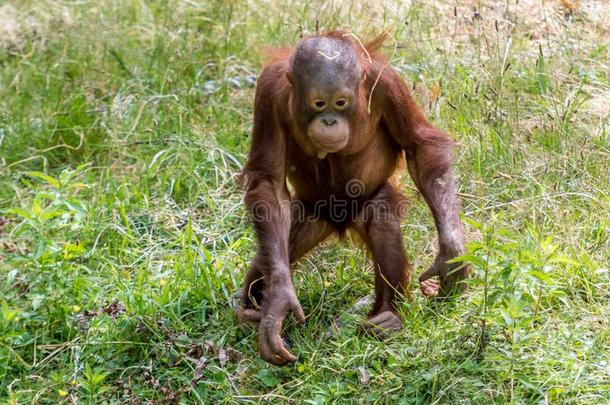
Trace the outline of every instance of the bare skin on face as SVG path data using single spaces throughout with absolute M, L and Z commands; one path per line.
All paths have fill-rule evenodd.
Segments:
M 292 312 L 299 322 L 306 321 L 292 282 L 291 264 L 333 233 L 353 229 L 365 242 L 375 264 L 375 302 L 361 329 L 382 336 L 403 327 L 398 308 L 407 291 L 410 273 L 404 250 L 400 225 L 403 197 L 389 181 L 401 158 L 406 158 L 408 170 L 415 184 L 431 210 L 439 237 L 439 251 L 433 265 L 419 277 L 420 288 L 425 297 L 446 296 L 464 289 L 461 281 L 468 276 L 468 268 L 460 263 L 446 263 L 464 252 L 464 240 L 451 165 L 453 142 L 450 137 L 427 122 L 409 93 L 408 86 L 387 64 L 378 51 L 385 38 L 379 37 L 365 45 L 366 50 L 347 33 L 335 31 L 305 39 L 292 50 L 279 51 L 263 71 L 257 85 L 251 150 L 243 174 L 246 187 L 246 203 L 252 215 L 258 242 L 258 250 L 246 275 L 237 310 L 240 320 L 258 325 L 260 354 L 265 360 L 278 366 L 297 360 L 286 348 L 281 338 L 282 321 Z M 288 179 L 294 191 L 292 195 L 288 192 Z M 301 210 L 297 216 L 294 209 L 297 205 Z

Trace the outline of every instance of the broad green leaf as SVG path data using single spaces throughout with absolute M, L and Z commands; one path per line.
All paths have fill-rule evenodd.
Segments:
M 32 171 L 28 172 L 29 176 L 37 178 L 42 180 L 46 182 L 56 188 L 59 189 L 61 186 L 60 182 L 56 179 L 44 173 L 37 171 Z

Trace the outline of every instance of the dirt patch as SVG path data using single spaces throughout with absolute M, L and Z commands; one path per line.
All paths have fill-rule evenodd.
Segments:
M 67 27 L 74 25 L 74 18 L 67 8 L 49 8 L 48 5 L 37 7 L 32 4 L 31 9 L 36 11 L 23 11 L 10 4 L 0 5 L 0 50 L 5 50 L 10 54 L 18 54 L 24 51 L 26 46 L 29 41 L 36 41 L 39 43 L 44 43 L 47 37 Z
M 602 1 L 534 0 L 523 0 L 506 2 L 494 0 L 471 0 L 455 2 L 436 2 L 424 7 L 431 10 L 436 26 L 434 38 L 435 43 L 442 44 L 442 48 L 448 48 L 452 46 L 463 46 L 474 50 L 477 45 L 483 51 L 494 43 L 505 43 L 509 35 L 528 38 L 531 42 L 531 53 L 537 52 L 540 45 L 544 46 L 546 52 L 554 52 L 560 44 L 570 40 L 570 27 L 578 31 L 579 45 L 599 45 L 601 39 L 605 39 L 610 31 L 610 2 Z
M 591 97 L 585 104 L 585 112 L 595 117 L 599 117 L 601 119 L 607 118 L 610 114 L 610 89 L 600 89 L 592 88 L 591 93 Z
M 23 48 L 28 39 L 36 37 L 40 30 L 40 24 L 35 18 L 22 15 L 17 9 L 10 4 L 6 4 L 0 7 L 0 47 L 5 49 L 10 53 L 19 53 Z

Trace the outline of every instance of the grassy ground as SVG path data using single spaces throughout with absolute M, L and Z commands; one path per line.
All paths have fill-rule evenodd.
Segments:
M 610 133 L 610 8 L 605 1 L 506 0 L 500 1 L 333 2 L 224 2 L 107 0 L 70 2 L 33 1 L 0 3 L 0 401 L 9 403 L 238 402 L 509 403 L 610 403 Z M 456 163 L 474 273 L 468 295 L 454 302 L 436 303 L 423 299 L 412 282 L 413 300 L 404 304 L 405 330 L 383 343 L 354 332 L 367 307 L 361 304 L 372 289 L 371 264 L 356 242 L 330 243 L 298 264 L 295 275 L 296 290 L 308 317 L 304 328 L 288 321 L 285 334 L 299 362 L 285 368 L 272 367 L 257 358 L 255 332 L 236 323 L 229 298 L 238 287 L 256 246 L 235 180 L 248 150 L 253 98 L 252 82 L 260 67 L 263 44 L 293 44 L 302 32 L 314 33 L 317 19 L 321 29 L 346 28 L 365 38 L 387 29 L 394 37 L 385 47 L 394 67 L 408 80 L 427 115 L 459 141 Z M 405 175 L 401 181 L 414 206 L 403 226 L 404 240 L 415 271 L 422 272 L 435 256 L 435 233 L 429 212 Z

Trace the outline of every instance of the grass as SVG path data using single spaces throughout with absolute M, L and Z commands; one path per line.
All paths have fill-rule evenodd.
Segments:
M 458 2 L 417 1 L 412 3 L 306 2 L 218 2 L 107 0 L 54 3 L 34 0 L 0 4 L 0 398 L 7 403 L 271 402 L 486 403 L 610 403 L 610 259 L 609 8 L 603 1 Z M 295 286 L 308 318 L 304 328 L 289 320 L 284 331 L 298 362 L 282 369 L 270 366 L 257 357 L 255 331 L 237 324 L 230 302 L 254 253 L 255 243 L 236 180 L 248 149 L 253 97 L 252 78 L 260 69 L 264 45 L 294 44 L 301 32 L 314 33 L 317 19 L 321 29 L 347 28 L 366 38 L 386 29 L 394 36 L 385 49 L 431 120 L 459 140 L 456 162 L 469 245 L 466 256 L 475 271 L 467 296 L 444 304 L 424 300 L 412 282 L 413 299 L 402 307 L 406 328 L 384 343 L 355 333 L 366 308 L 361 302 L 372 290 L 371 262 L 356 243 L 330 243 L 296 265 Z M 405 244 L 416 273 L 422 272 L 434 257 L 436 242 L 431 215 L 405 175 L 400 180 L 413 205 L 403 226 Z

